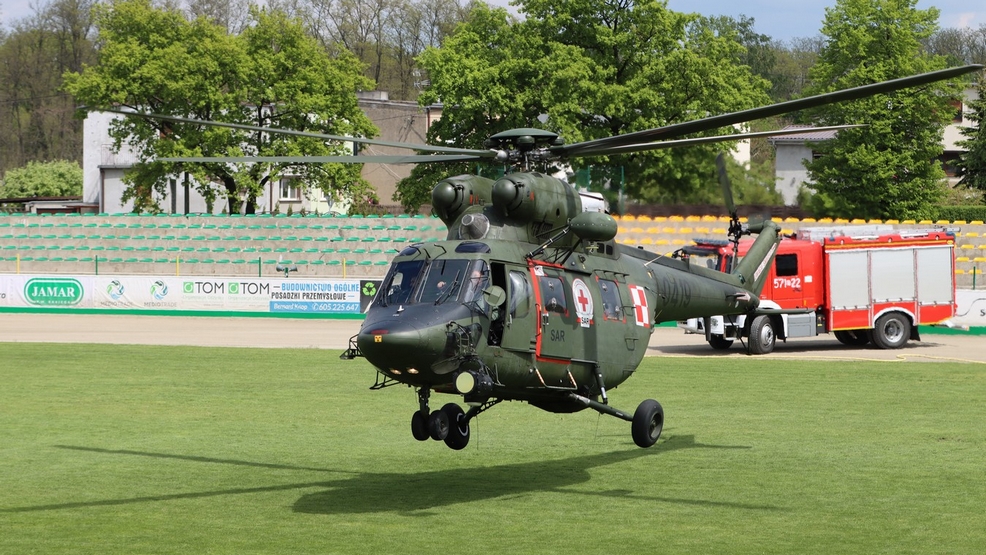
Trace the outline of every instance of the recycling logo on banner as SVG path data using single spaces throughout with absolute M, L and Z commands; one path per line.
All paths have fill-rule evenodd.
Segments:
M 365 313 L 378 291 L 381 281 L 379 280 L 360 280 L 360 312 Z

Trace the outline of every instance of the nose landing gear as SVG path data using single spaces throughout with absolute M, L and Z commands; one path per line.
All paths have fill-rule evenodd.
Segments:
M 416 440 L 425 441 L 430 438 L 437 441 L 444 441 L 449 448 L 456 450 L 460 450 L 466 447 L 470 438 L 469 420 L 475 415 L 471 410 L 468 416 L 460 406 L 454 403 L 448 403 L 440 409 L 429 413 L 428 402 L 430 390 L 423 388 L 418 391 L 420 407 L 418 411 L 414 412 L 411 419 L 411 429 L 412 435 Z

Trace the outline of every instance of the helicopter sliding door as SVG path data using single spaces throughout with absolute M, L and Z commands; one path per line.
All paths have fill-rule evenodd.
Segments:
M 506 324 L 504 328 L 500 346 L 505 349 L 517 352 L 530 353 L 534 351 L 536 329 L 535 325 L 537 314 L 532 284 L 526 267 L 518 266 L 507 266 L 507 305 Z
M 539 361 L 543 363 L 557 362 L 568 365 L 572 362 L 591 362 L 594 358 L 594 335 L 593 331 L 595 324 L 593 294 L 589 288 L 585 277 L 561 269 L 543 265 L 533 266 L 533 276 L 539 316 L 536 343 L 536 354 Z M 589 355 L 588 350 L 593 350 L 593 355 Z

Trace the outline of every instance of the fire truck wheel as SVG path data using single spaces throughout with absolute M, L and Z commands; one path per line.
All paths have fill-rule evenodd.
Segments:
M 773 324 L 768 316 L 764 315 L 760 315 L 753 320 L 750 327 L 748 347 L 751 354 L 767 354 L 773 351 L 776 338 L 773 327 Z
M 896 349 L 902 347 L 910 338 L 911 323 L 907 317 L 899 313 L 889 313 L 880 317 L 877 321 L 872 333 L 872 339 L 874 344 L 878 347 L 884 349 Z
M 733 340 L 724 338 L 722 335 L 714 334 L 710 336 L 709 343 L 712 348 L 718 350 L 728 350 L 731 346 L 733 344 Z
M 848 346 L 864 346 L 870 342 L 870 337 L 867 330 L 842 330 L 834 332 L 835 338 L 841 343 Z

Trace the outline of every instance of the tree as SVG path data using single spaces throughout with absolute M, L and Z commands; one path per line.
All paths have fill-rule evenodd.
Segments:
M 193 17 L 205 17 L 224 28 L 231 34 L 239 34 L 246 28 L 249 22 L 249 0 L 187 0 L 188 6 L 188 13 Z
M 430 130 L 430 141 L 480 149 L 487 136 L 514 127 L 542 127 L 558 132 L 570 143 L 630 132 L 765 104 L 768 83 L 752 74 L 748 66 L 737 63 L 743 48 L 731 33 L 724 37 L 694 16 L 671 12 L 660 1 L 618 2 L 602 0 L 520 0 L 516 5 L 527 17 L 522 21 L 512 21 L 505 10 L 479 6 L 470 13 L 469 19 L 439 48 L 428 49 L 419 59 L 429 74 L 431 85 L 418 100 L 424 104 L 441 101 L 444 105 L 443 116 Z M 647 202 L 674 201 L 715 185 L 709 178 L 715 154 L 722 146 L 669 150 L 592 160 L 573 160 L 573 166 L 604 165 L 627 176 L 629 195 Z M 437 170 L 419 168 L 398 185 L 399 200 L 411 209 L 433 185 Z
M 944 127 L 951 121 L 954 111 L 949 104 L 958 95 L 956 84 L 943 83 L 824 107 L 813 112 L 816 120 L 828 125 L 866 123 L 866 127 L 840 131 L 837 138 L 817 145 L 815 150 L 822 155 L 806 163 L 815 190 L 814 207 L 827 215 L 851 218 L 909 218 L 921 216 L 931 206 L 943 198 L 944 173 L 937 161 L 943 150 L 941 139 Z M 916 0 L 840 0 L 835 7 L 827 9 L 822 32 L 828 40 L 809 76 L 813 84 L 805 94 L 816 94 L 944 68 L 946 60 L 922 53 L 921 41 L 935 32 L 938 9 L 915 10 Z
M 986 63 L 986 24 L 981 24 L 978 29 L 966 28 L 949 28 L 938 30 L 923 42 L 925 50 L 934 55 L 945 56 L 948 60 L 949 65 L 978 64 Z
M 365 75 L 373 79 L 381 89 L 389 92 L 392 98 L 413 100 L 417 94 L 416 84 L 424 81 L 414 60 L 427 46 L 439 46 L 443 38 L 460 22 L 464 20 L 467 10 L 456 0 L 270 0 L 266 4 L 277 7 L 302 20 L 308 33 L 315 37 L 330 53 L 346 48 L 365 64 Z
M 95 0 L 57 0 L 35 4 L 35 14 L 17 22 L 9 33 L 0 33 L 0 170 L 24 166 L 29 160 L 82 159 L 82 122 L 71 118 L 76 106 L 71 96 L 60 90 L 64 71 L 80 71 L 83 66 L 95 60 L 90 10 Z
M 976 84 L 978 97 L 967 104 L 971 110 L 965 115 L 976 125 L 960 129 L 965 140 L 957 142 L 958 146 L 966 149 L 958 163 L 960 179 L 959 184 L 972 189 L 978 189 L 986 196 L 986 73 L 980 72 Z
M 83 189 L 83 172 L 79 164 L 73 161 L 60 160 L 49 162 L 29 162 L 26 166 L 7 171 L 0 185 L 0 198 L 57 197 L 81 197 Z
M 81 72 L 66 74 L 66 87 L 80 103 L 93 107 L 123 106 L 136 110 L 198 119 L 294 129 L 343 136 L 372 136 L 376 131 L 357 104 L 355 91 L 373 87 L 360 73 L 363 68 L 351 55 L 330 59 L 315 41 L 306 35 L 300 23 L 279 12 L 251 11 L 253 23 L 240 36 L 228 36 L 224 28 L 202 17 L 189 22 L 177 9 L 153 8 L 148 0 L 118 0 L 95 10 L 102 50 L 99 63 Z M 358 202 L 371 194 L 356 165 L 326 164 L 246 164 L 161 162 L 162 157 L 265 155 L 324 155 L 349 153 L 347 144 L 310 138 L 241 131 L 189 123 L 175 123 L 129 117 L 116 120 L 110 131 L 118 150 L 125 142 L 135 150 L 139 161 L 126 175 L 125 199 L 133 199 L 135 210 L 154 208 L 154 197 L 165 194 L 170 177 L 186 171 L 197 179 L 196 189 L 207 199 L 229 199 L 231 211 L 252 212 L 255 200 L 269 181 L 284 176 L 300 177 L 307 187 Z

